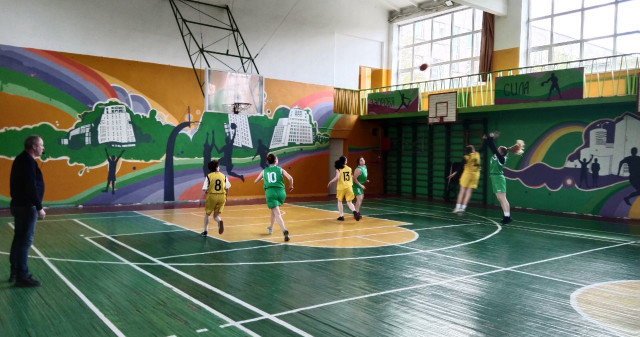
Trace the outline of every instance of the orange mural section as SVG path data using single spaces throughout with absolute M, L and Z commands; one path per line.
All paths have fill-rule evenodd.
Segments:
M 265 101 L 265 114 L 271 116 L 277 107 L 284 105 L 292 108 L 301 98 L 324 92 L 332 92 L 333 88 L 332 87 L 288 81 L 264 78 L 264 89 L 266 93 Z M 308 107 L 306 106 L 300 106 L 303 109 Z
M 64 129 L 72 127 L 76 120 L 67 113 L 51 105 L 24 97 L 0 92 L 0 107 L 2 107 L 2 113 L 0 113 L 0 128 L 7 127 L 13 127 L 27 125 L 34 125 L 45 121 L 42 116 L 46 116 L 46 121 L 60 129 Z
M 60 53 L 67 57 L 130 85 L 141 92 L 132 92 L 151 98 L 169 110 L 161 112 L 168 113 L 179 121 L 183 122 L 188 106 L 193 114 L 197 110 L 202 111 L 204 106 L 204 98 L 196 80 L 193 69 L 150 63 L 140 62 L 66 53 Z
M 84 165 L 69 165 L 66 159 L 48 160 L 44 162 L 38 159 L 37 162 L 42 172 L 45 183 L 45 190 L 44 201 L 56 201 L 68 199 L 87 190 L 95 186 L 105 187 L 108 173 L 108 166 L 104 165 L 99 167 L 87 169 Z M 135 172 L 156 164 L 157 163 L 132 162 L 120 161 L 118 167 L 117 173 L 117 178 L 123 178 L 126 174 Z M 0 181 L 9 182 L 13 159 L 0 158 Z M 0 194 L 9 196 L 10 191 L 8 182 L 0 185 Z M 118 189 L 118 185 L 116 181 L 116 190 Z

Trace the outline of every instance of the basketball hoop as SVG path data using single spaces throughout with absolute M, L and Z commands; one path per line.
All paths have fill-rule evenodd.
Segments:
M 253 104 L 249 103 L 233 103 L 231 104 L 222 104 L 224 111 L 224 112 L 229 113 L 237 114 L 246 110 Z

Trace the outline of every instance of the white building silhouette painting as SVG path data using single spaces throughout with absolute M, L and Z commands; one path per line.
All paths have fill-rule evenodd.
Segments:
M 600 175 L 617 174 L 620 161 L 631 154 L 631 148 L 635 147 L 640 149 L 640 137 L 636 136 L 640 133 L 640 120 L 629 115 L 625 115 L 615 126 L 614 137 L 614 143 L 607 143 L 607 130 L 601 127 L 591 130 L 589 134 L 589 147 L 580 150 L 580 159 L 589 160 L 593 154 L 593 159 L 597 159 L 600 166 Z M 623 165 L 621 172 L 621 176 L 629 176 L 628 165 Z M 567 162 L 566 167 L 580 167 L 580 163 L 576 161 Z
M 98 126 L 98 140 L 99 144 L 110 142 L 129 144 L 133 146 L 135 142 L 135 137 L 130 117 L 126 110 L 125 105 L 113 105 L 105 107 L 105 108 Z
M 237 133 L 234 142 L 234 146 L 239 147 L 245 146 L 251 148 L 253 147 L 250 130 L 248 119 L 248 115 L 236 114 L 228 114 L 229 123 L 224 123 L 225 132 L 227 136 L 232 137 L 232 133 L 230 127 L 230 123 L 236 124 L 235 132 Z
M 271 149 L 286 146 L 290 143 L 301 144 L 313 144 L 314 140 L 313 135 L 313 130 L 308 111 L 297 108 L 292 108 L 289 112 L 289 117 L 279 119 L 273 134 L 270 146 Z

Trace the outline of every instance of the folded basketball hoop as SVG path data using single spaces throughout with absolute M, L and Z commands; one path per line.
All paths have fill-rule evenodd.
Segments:
M 237 114 L 241 112 L 245 111 L 250 108 L 252 104 L 250 103 L 233 103 L 231 104 L 222 104 L 224 111 L 224 112 L 229 113 Z

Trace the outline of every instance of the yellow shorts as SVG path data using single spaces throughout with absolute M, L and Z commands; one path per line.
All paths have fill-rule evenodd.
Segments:
M 480 177 L 480 173 L 479 172 L 475 173 L 471 173 L 463 172 L 463 173 L 460 179 L 460 186 L 462 187 L 476 189 L 478 186 L 478 182 Z
M 347 202 L 352 201 L 355 197 L 353 190 L 350 186 L 349 188 L 348 188 L 341 190 L 337 190 L 336 197 L 338 201 L 342 202 L 344 198 Z
M 205 211 L 208 216 L 213 212 L 216 213 L 222 213 L 224 206 L 226 202 L 226 198 L 225 194 L 219 193 L 221 194 L 207 194 L 205 205 Z

